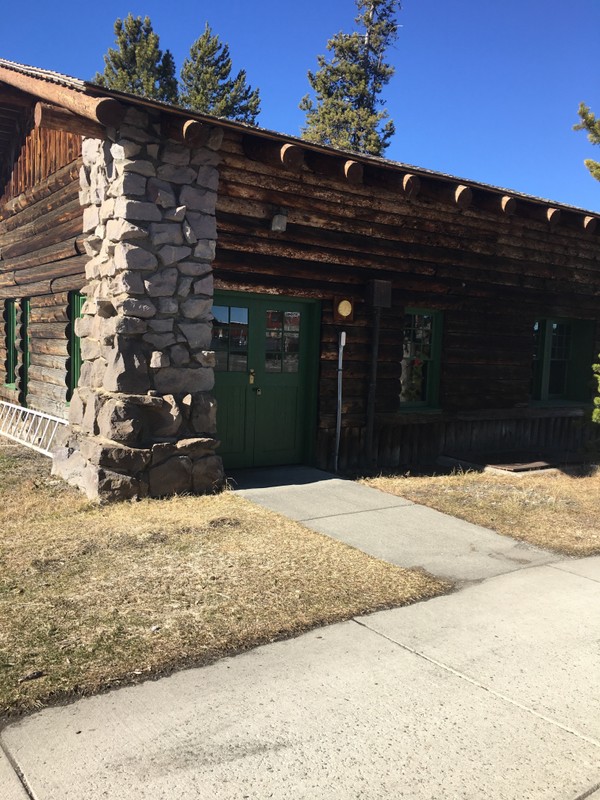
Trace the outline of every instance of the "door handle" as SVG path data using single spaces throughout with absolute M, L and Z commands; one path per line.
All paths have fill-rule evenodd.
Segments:
M 254 369 L 250 369 L 249 372 L 249 383 L 250 385 L 254 384 L 255 378 L 255 371 Z

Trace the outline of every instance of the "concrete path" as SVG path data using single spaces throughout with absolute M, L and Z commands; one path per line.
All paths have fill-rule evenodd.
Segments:
M 420 567 L 437 576 L 462 583 L 480 580 L 527 567 L 549 563 L 558 560 L 556 555 L 498 534 L 488 529 L 454 518 L 408 500 L 351 481 L 340 479 L 329 473 L 305 467 L 289 467 L 240 471 L 232 475 L 232 485 L 240 495 L 256 503 L 300 522 L 312 530 L 326 534 L 377 557 L 405 567 Z
M 455 533 L 458 555 L 448 572 L 473 581 L 458 592 L 401 609 L 382 612 L 318 630 L 198 669 L 38 713 L 2 730 L 0 744 L 12 763 L 0 760 L 0 799 L 5 800 L 135 800 L 265 800 L 366 800 L 458 800 L 600 800 L 600 558 L 519 563 L 492 545 L 494 574 L 486 579 L 481 536 L 490 532 L 470 526 L 468 531 L 459 527 Z M 383 546 L 383 534 L 373 531 L 371 514 L 415 513 L 415 506 L 383 497 L 366 509 L 374 494 L 360 486 L 349 500 L 360 504 L 354 516 L 364 515 L 368 548 Z M 314 488 L 311 520 L 320 525 L 343 514 L 349 488 L 333 478 Z M 431 534 L 441 542 L 454 523 L 437 517 Z M 397 551 L 390 526 L 385 546 Z M 293 502 L 299 513 L 300 481 Z M 406 518 L 420 535 L 414 515 Z M 541 551 L 524 556 L 543 559 Z

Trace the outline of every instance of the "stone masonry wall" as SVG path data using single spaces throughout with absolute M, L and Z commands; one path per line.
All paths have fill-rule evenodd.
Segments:
M 218 183 L 218 152 L 223 132 L 214 127 L 204 147 L 192 148 L 161 137 L 160 118 L 130 106 L 119 130 L 108 129 L 107 140 L 84 139 L 80 199 L 83 206 L 88 261 L 83 316 L 76 324 L 83 360 L 80 381 L 71 401 L 68 426 L 55 456 L 53 471 L 82 488 L 90 498 L 104 500 L 216 491 L 223 483 L 222 461 L 216 454 L 216 405 L 212 397 L 214 353 L 210 351 L 213 284 L 212 267 L 216 238 L 215 206 Z

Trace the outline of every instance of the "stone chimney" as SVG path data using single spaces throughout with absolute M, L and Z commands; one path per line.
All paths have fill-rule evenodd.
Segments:
M 214 127 L 203 146 L 193 148 L 162 137 L 159 115 L 130 107 L 119 130 L 108 129 L 107 140 L 84 139 L 80 181 L 87 254 L 85 304 L 75 330 L 81 340 L 82 374 L 69 406 L 69 424 L 54 458 L 53 472 L 83 489 L 91 499 L 108 500 L 217 491 L 223 484 L 222 460 L 216 455 L 216 404 L 210 393 L 214 383 L 214 353 L 210 351 L 213 289 L 212 262 L 215 254 L 216 232 L 215 210 L 218 184 L 218 153 L 223 133 Z

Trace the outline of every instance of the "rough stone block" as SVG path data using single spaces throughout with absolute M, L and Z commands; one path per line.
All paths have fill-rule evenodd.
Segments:
M 144 248 L 138 245 L 125 242 L 120 242 L 115 246 L 114 259 L 115 267 L 120 270 L 151 270 L 155 269 L 158 263 L 156 256 L 152 253 Z
M 131 339 L 118 337 L 115 341 L 115 345 L 110 354 L 104 378 L 104 388 L 110 392 L 145 393 L 150 387 L 150 382 L 147 363 L 135 341 Z
M 184 398 L 182 402 L 189 409 L 188 413 L 189 425 L 192 431 L 198 434 L 214 434 L 217 430 L 216 419 L 217 421 L 217 404 L 215 399 L 211 394 L 205 393 L 195 393 Z
M 182 245 L 184 241 L 181 225 L 176 223 L 153 223 L 150 227 L 150 236 L 153 246 L 158 247 L 165 244 Z
M 122 160 L 134 158 L 136 156 L 141 152 L 141 145 L 132 141 L 124 139 L 120 139 L 111 145 L 110 150 L 111 155 L 114 160 Z
M 132 336 L 142 334 L 146 332 L 148 327 L 148 322 L 144 319 L 136 317 L 121 316 L 115 318 L 114 333 L 121 336 Z
M 184 316 L 189 319 L 199 319 L 208 320 L 212 307 L 212 300 L 194 296 L 193 296 L 185 300 L 181 305 L 181 309 Z
M 131 200 L 124 197 L 117 197 L 115 205 L 115 216 L 130 221 L 135 221 L 160 222 L 162 218 L 160 209 L 153 203 Z
M 133 448 L 97 437 L 85 437 L 80 441 L 80 451 L 83 457 L 92 464 L 132 475 L 142 471 L 151 461 L 151 450 L 142 448 Z
M 164 163 L 179 166 L 187 166 L 190 162 L 190 148 L 184 145 L 166 144 L 161 153 L 161 159 Z
M 216 252 L 216 242 L 213 240 L 200 240 L 195 247 L 194 252 L 194 256 L 205 261 L 211 261 L 214 259 Z
M 177 315 L 179 308 L 179 304 L 177 300 L 171 297 L 159 296 L 156 301 L 159 313 L 167 315 Z
M 180 195 L 180 204 L 186 206 L 189 211 L 202 212 L 214 216 L 216 204 L 216 193 L 209 190 L 202 189 L 187 185 L 182 188 Z
M 100 139 L 85 138 L 82 143 L 82 156 L 84 167 L 90 167 L 96 163 L 101 151 L 102 143 Z
M 163 164 L 158 167 L 157 174 L 158 178 L 179 185 L 186 185 L 195 181 L 197 173 L 196 174 L 196 169 L 186 166 L 176 166 L 169 164 Z
M 178 207 L 171 208 L 165 211 L 164 216 L 165 220 L 176 222 L 181 222 L 184 220 L 186 212 L 186 206 L 176 206 Z
M 151 497 L 160 497 L 178 494 L 189 493 L 192 488 L 192 464 L 189 458 L 182 456 L 176 456 L 154 467 L 149 470 L 149 492 Z
M 71 425 L 80 425 L 82 424 L 85 408 L 79 389 L 75 389 L 71 398 L 69 409 L 69 414 L 68 418 Z
M 88 233 L 93 232 L 100 222 L 100 210 L 96 205 L 92 205 L 85 208 L 83 214 L 83 232 Z
M 175 292 L 179 275 L 178 271 L 175 267 L 162 270 L 154 274 L 145 280 L 145 285 L 147 293 L 150 297 L 171 297 Z
M 189 276 L 185 276 L 180 278 L 178 283 L 177 290 L 177 296 L 180 298 L 186 298 L 190 294 L 193 278 Z
M 139 272 L 123 271 L 118 274 L 112 281 L 111 286 L 113 294 L 117 295 L 121 294 L 134 295 L 144 295 L 145 291 L 144 282 Z
M 174 318 L 157 318 L 148 321 L 148 327 L 150 331 L 160 333 L 170 332 L 173 331 L 174 325 Z
M 213 370 L 216 365 L 216 355 L 214 351 L 202 350 L 204 351 L 195 352 L 193 357 L 195 361 L 204 367 L 213 368 Z
M 182 226 L 182 230 L 183 236 L 188 245 L 194 245 L 197 241 L 197 237 L 194 232 L 190 225 L 186 220 Z
M 192 323 L 180 323 L 179 328 L 192 349 L 209 349 L 212 337 L 212 325 L 200 322 L 194 322 Z
M 148 237 L 148 231 L 130 222 L 120 219 L 118 220 L 108 220 L 106 228 L 106 234 L 108 238 L 115 242 L 128 241 L 143 239 Z
M 129 445 L 134 445 L 138 443 L 142 434 L 143 426 L 139 408 L 130 402 L 115 398 L 109 398 L 102 406 L 98 414 L 98 432 L 101 437 L 117 442 Z
M 214 290 L 214 281 L 213 274 L 211 273 L 196 281 L 195 280 L 193 287 L 194 294 L 203 295 L 207 297 L 212 297 Z
M 177 268 L 182 275 L 195 277 L 199 277 L 211 272 L 212 267 L 210 263 L 190 261 L 185 261 L 177 263 Z
M 170 367 L 156 372 L 154 378 L 154 384 L 156 389 L 162 393 L 169 393 L 178 395 L 196 392 L 205 392 L 211 390 L 214 384 L 214 374 L 212 370 L 199 367 L 197 368 L 176 368 Z
M 171 184 L 166 181 L 156 178 L 149 178 L 147 186 L 147 198 L 163 208 L 170 208 L 176 206 L 176 197 Z
M 150 357 L 150 368 L 155 369 L 162 368 L 170 366 L 170 360 L 169 356 L 165 353 L 161 351 L 153 351 Z
M 206 148 L 192 150 L 191 165 L 199 167 L 205 165 L 218 166 L 222 160 L 222 155 Z
M 176 337 L 174 333 L 147 333 L 142 336 L 144 342 L 152 346 L 153 348 L 162 350 L 176 343 Z
M 223 466 L 221 458 L 215 455 L 211 455 L 193 462 L 192 471 L 192 485 L 194 494 L 208 494 L 218 492 L 224 487 L 225 481 Z
M 154 317 L 156 314 L 156 308 L 150 300 L 131 298 L 127 298 L 117 302 L 118 308 L 122 315 L 144 319 L 148 319 Z
M 219 181 L 219 175 L 218 171 L 215 167 L 207 165 L 202 165 L 198 171 L 197 184 L 202 187 L 217 192 Z
M 169 352 L 172 365 L 176 367 L 184 366 L 190 363 L 190 354 L 188 348 L 180 343 L 170 348 Z
M 165 267 L 190 257 L 192 251 L 190 247 L 184 246 L 166 245 L 160 249 L 158 255 L 161 262 Z

